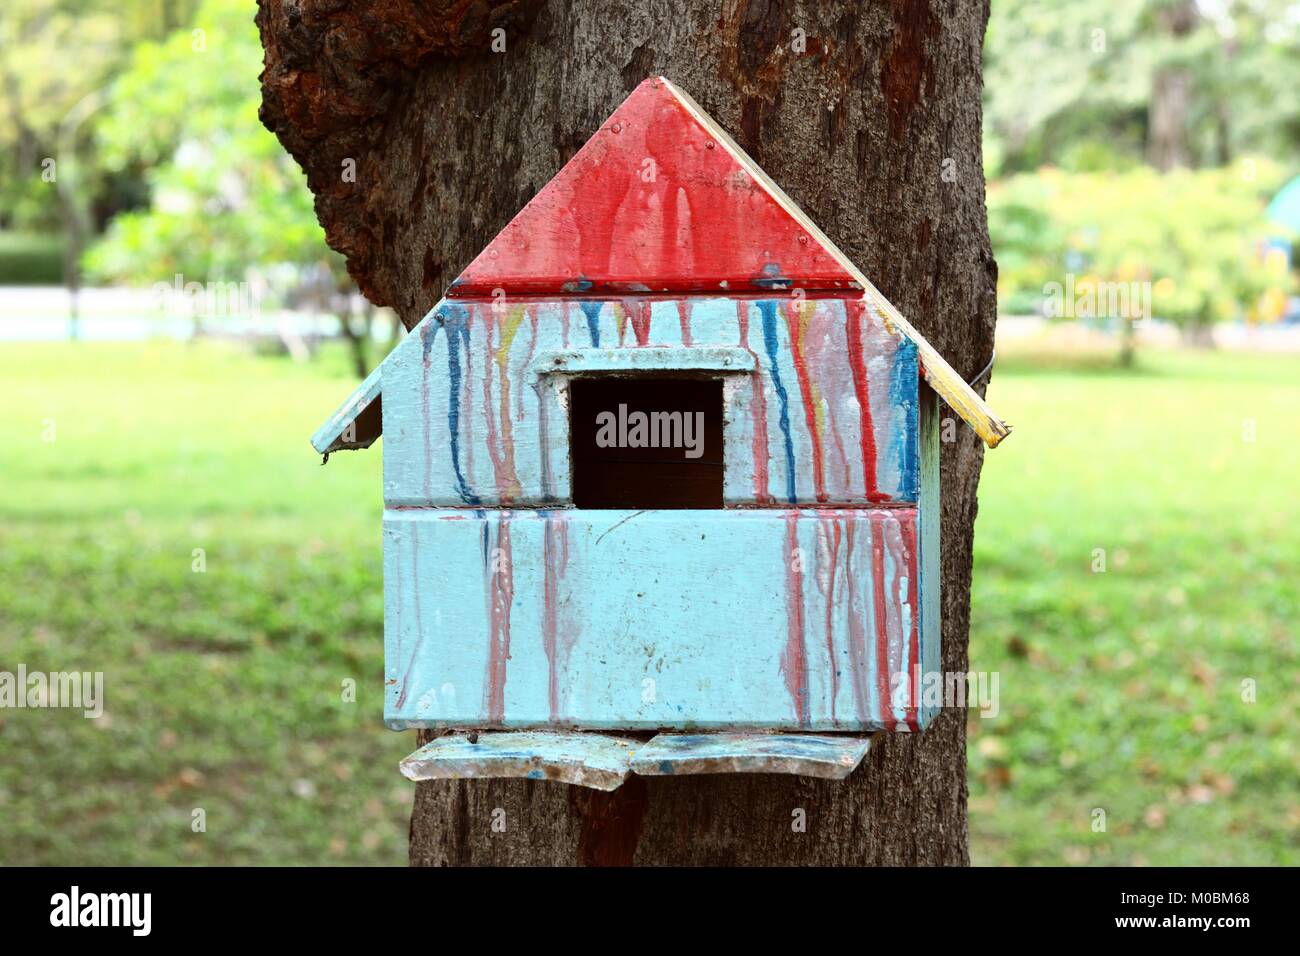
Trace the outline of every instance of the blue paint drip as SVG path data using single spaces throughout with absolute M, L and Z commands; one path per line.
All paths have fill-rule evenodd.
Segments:
M 904 340 L 899 344 L 892 371 L 889 388 L 891 407 L 902 411 L 905 418 L 896 450 L 900 480 L 900 493 L 905 500 L 916 500 L 919 486 L 919 466 L 916 443 L 918 424 L 918 365 L 917 350 L 914 343 Z
M 470 339 L 468 310 L 462 305 L 449 303 L 444 308 L 444 314 L 440 317 L 447 331 L 449 383 L 449 404 L 448 423 L 454 471 L 457 479 L 458 491 L 463 501 L 472 505 L 481 505 L 481 498 L 470 491 L 462 472 L 459 457 L 460 388 L 462 379 L 462 372 L 460 355 L 462 346 L 468 356 Z M 431 339 L 425 338 L 425 360 L 427 364 Z
M 604 303 L 600 301 L 582 301 L 580 305 L 587 321 L 592 347 L 599 347 L 599 314 Z
M 772 382 L 780 401 L 779 425 L 783 434 L 787 465 L 787 495 L 789 502 L 793 504 L 797 502 L 795 478 L 795 462 L 789 415 L 789 398 L 788 393 L 781 380 L 778 364 L 778 349 L 776 303 L 770 300 L 764 300 L 757 303 L 762 316 L 764 344 L 769 358 Z

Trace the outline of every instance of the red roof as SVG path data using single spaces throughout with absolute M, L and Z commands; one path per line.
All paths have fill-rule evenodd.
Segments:
M 862 288 L 814 229 L 800 223 L 798 211 L 742 151 L 668 81 L 655 77 L 642 82 L 582 148 L 473 261 L 447 291 L 450 296 L 490 296 L 497 288 L 513 294 L 651 293 L 733 293 L 775 289 L 854 290 Z

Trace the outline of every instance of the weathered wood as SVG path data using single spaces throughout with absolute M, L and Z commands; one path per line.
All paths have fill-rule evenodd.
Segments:
M 463 17 L 470 4 L 393 5 L 366 11 L 324 0 L 262 0 L 259 22 L 267 52 L 263 117 L 305 167 L 327 235 L 373 300 L 394 306 L 410 328 L 427 312 L 445 286 L 646 75 L 664 71 L 695 95 L 934 344 L 960 374 L 972 375 L 987 363 L 992 340 L 996 273 L 985 229 L 980 156 L 979 48 L 987 7 L 971 1 L 935 6 L 931 0 L 807 5 L 715 2 L 490 3 L 479 19 Z M 412 863 L 653 863 L 960 863 L 965 861 L 964 713 L 944 710 L 924 735 L 892 735 L 875 744 L 861 767 L 844 783 L 775 776 L 634 777 L 612 795 L 536 785 L 525 780 L 421 783 L 412 822 Z M 965 670 L 971 537 L 982 448 L 961 428 L 943 449 L 944 670 Z M 488 53 L 491 29 L 506 28 L 508 52 Z M 807 832 L 793 833 L 789 822 L 796 807 L 807 815 Z M 355 161 L 356 183 L 341 180 L 341 163 Z M 497 809 L 509 820 L 506 834 L 490 830 Z
M 660 734 L 643 743 L 634 738 L 596 733 L 552 731 L 488 731 L 471 734 L 453 733 L 435 738 L 401 761 L 401 773 L 412 781 L 489 778 L 520 778 L 537 781 L 547 780 L 604 791 L 619 789 L 630 773 L 651 776 L 733 773 L 780 773 L 835 780 L 847 778 L 867 753 L 871 738 L 840 735 L 711 733 L 707 734 Z
M 871 737 L 821 736 L 809 734 L 744 734 L 712 733 L 708 734 L 661 734 L 636 748 L 631 764 L 632 771 L 641 775 L 653 776 L 731 773 L 784 773 L 831 780 L 843 780 L 858 766 L 867 753 Z
M 628 776 L 636 740 L 611 735 L 547 731 L 444 735 L 426 744 L 400 762 L 400 769 L 405 778 L 416 781 L 476 778 L 480 777 L 546 780 L 607 791 L 617 789 Z
M 311 444 L 318 452 L 325 454 L 341 448 L 362 449 L 370 446 L 380 435 L 382 416 L 369 429 L 358 425 L 380 401 L 383 369 L 376 367 L 311 438 Z
M 936 629 L 923 627 L 919 612 L 916 510 L 894 509 L 661 511 L 563 510 L 542 511 L 390 510 L 385 515 L 385 719 L 390 727 L 656 729 L 919 730 L 915 686 Z

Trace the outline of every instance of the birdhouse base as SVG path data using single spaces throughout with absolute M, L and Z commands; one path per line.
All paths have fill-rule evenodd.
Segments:
M 607 791 L 617 789 L 631 773 L 648 776 L 724 773 L 784 773 L 838 780 L 846 778 L 861 762 L 869 747 L 870 737 L 839 735 L 710 733 L 696 734 L 660 734 L 647 741 L 607 734 L 570 731 L 452 733 L 435 739 L 401 761 L 401 773 L 410 780 L 505 778 L 550 780 Z

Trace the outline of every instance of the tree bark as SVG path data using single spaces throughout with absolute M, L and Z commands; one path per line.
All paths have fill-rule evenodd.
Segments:
M 981 47 L 988 5 L 970 0 L 792 3 L 737 0 L 586 0 L 509 3 L 395 0 L 355 7 L 339 0 L 261 0 L 258 20 L 266 53 L 262 119 L 305 169 L 329 243 L 347 256 L 350 272 L 372 302 L 393 306 L 409 329 L 438 300 L 447 284 L 648 74 L 666 74 L 710 112 L 959 370 L 972 376 L 987 363 L 993 342 L 996 272 L 987 231 L 981 158 Z M 863 766 L 845 783 L 777 776 L 634 777 L 612 795 L 531 780 L 420 783 L 411 823 L 411 864 L 967 864 L 965 709 L 949 707 L 923 735 L 878 735 Z M 947 671 L 966 671 L 971 549 L 982 445 L 964 425 L 943 448 L 943 664 Z M 497 28 L 504 30 L 505 52 L 491 51 Z M 791 827 L 797 809 L 805 811 L 806 832 Z M 349 159 L 355 161 L 355 184 L 340 175 Z M 496 809 L 504 810 L 505 832 L 492 828 Z
M 1163 172 L 1189 166 L 1191 159 L 1188 137 L 1188 118 L 1191 107 L 1192 79 L 1191 72 L 1175 46 L 1174 55 L 1158 67 L 1154 74 L 1148 119 L 1148 152 L 1151 165 Z M 1160 35 L 1175 44 L 1185 39 L 1195 27 L 1198 14 L 1193 0 L 1177 0 L 1171 4 L 1158 8 L 1155 18 Z

